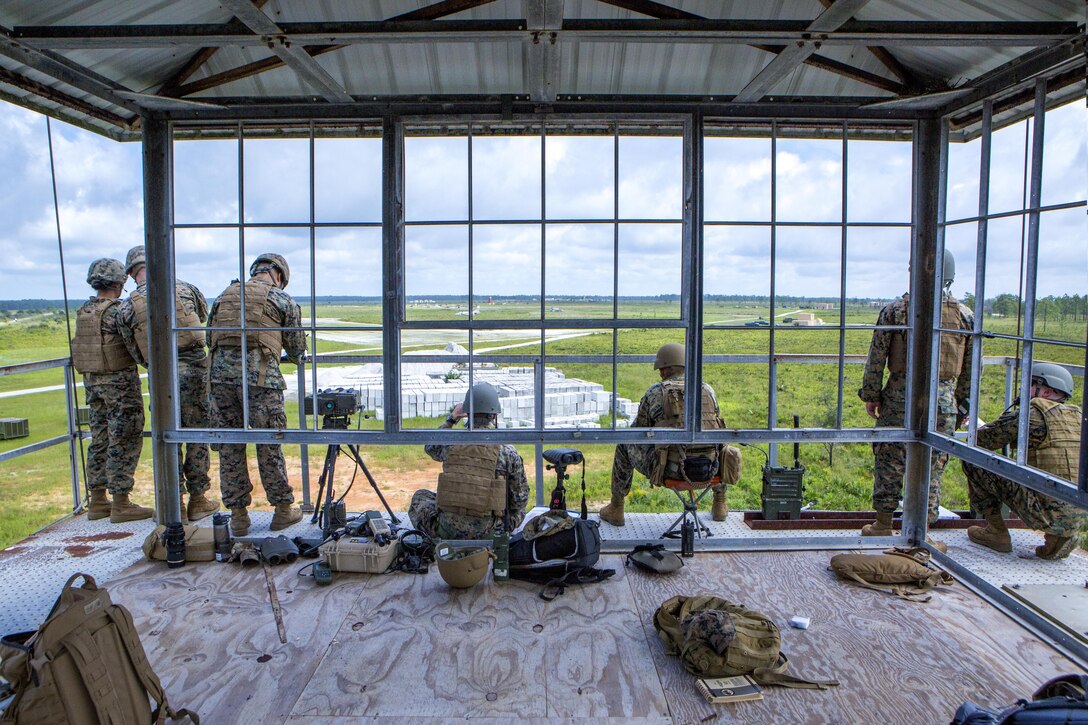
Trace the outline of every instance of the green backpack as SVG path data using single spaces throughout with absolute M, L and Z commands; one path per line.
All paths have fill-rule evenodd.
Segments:
M 691 597 L 676 596 L 663 603 L 654 614 L 654 626 L 665 645 L 667 654 L 680 657 L 689 672 L 700 677 L 726 677 L 747 675 L 760 685 L 776 685 L 795 688 L 822 689 L 839 684 L 834 680 L 806 680 L 786 674 L 788 659 L 781 651 L 781 635 L 776 625 L 765 615 L 718 597 L 703 595 Z M 719 654 L 705 639 L 687 637 L 682 624 L 688 616 L 707 610 L 716 610 L 726 613 L 735 630 L 735 635 L 723 654 Z

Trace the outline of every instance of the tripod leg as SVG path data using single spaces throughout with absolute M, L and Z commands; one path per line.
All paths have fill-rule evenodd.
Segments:
M 380 500 L 385 509 L 389 514 L 391 523 L 396 524 L 400 523 L 399 519 L 395 516 L 377 484 L 362 458 L 356 445 L 350 444 L 347 447 Z
M 326 503 L 331 502 L 332 498 L 336 459 L 340 451 L 340 445 L 333 444 L 328 446 L 321 474 L 320 473 L 317 495 L 315 499 L 316 505 L 311 520 L 311 524 L 317 524 L 322 521 L 323 512 L 322 499 L 324 494 Z

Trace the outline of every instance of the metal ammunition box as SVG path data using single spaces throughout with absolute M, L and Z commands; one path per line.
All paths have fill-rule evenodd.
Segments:
M 762 512 L 764 520 L 777 520 L 783 518 L 782 513 L 791 520 L 799 519 L 802 505 L 804 466 L 792 467 L 765 466 L 763 469 Z
M 29 436 L 29 428 L 28 419 L 24 418 L 2 418 L 0 421 L 0 440 L 6 440 L 26 437 Z

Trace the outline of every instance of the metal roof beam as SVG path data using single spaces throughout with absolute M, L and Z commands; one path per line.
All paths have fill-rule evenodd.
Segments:
M 601 3 L 617 7 L 659 19 L 705 19 L 704 17 L 652 0 L 597 0 Z
M 788 46 L 774 57 L 734 98 L 734 102 L 743 103 L 757 101 L 782 80 L 797 69 L 819 47 L 817 42 L 802 41 Z M 810 32 L 817 33 L 833 31 L 849 21 L 854 14 L 870 0 L 839 0 L 825 10 L 806 28 Z
M 667 19 L 587 19 L 564 18 L 560 38 L 593 42 L 660 42 L 758 44 L 789 44 L 807 42 L 844 46 L 955 46 L 1027 47 L 1047 45 L 1077 36 L 1082 30 L 1075 22 L 990 21 L 976 22 L 914 21 L 847 21 L 835 30 L 813 31 L 807 21 L 785 20 Z M 382 21 L 280 23 L 271 35 L 297 46 L 386 42 L 489 42 L 523 40 L 527 27 L 525 19 L 471 20 L 402 20 L 400 16 Z M 59 26 L 19 26 L 12 31 L 12 37 L 41 48 L 66 49 L 197 46 L 264 46 L 269 38 L 219 24 L 182 25 Z
M 187 80 L 218 51 L 218 47 L 204 47 L 199 50 L 172 76 L 160 86 L 159 94 L 169 96 L 182 84 Z M 260 9 L 268 0 L 252 0 L 255 7 Z M 231 23 L 238 23 L 236 19 Z
M 558 90 L 558 79 L 560 63 L 560 50 L 557 41 L 557 32 L 562 25 L 564 4 L 563 0 L 523 0 L 522 5 L 530 35 L 525 44 L 527 58 L 526 85 L 530 98 L 537 103 L 549 104 L 555 101 Z
M 90 117 L 125 130 L 133 130 L 132 122 L 140 117 L 134 116 L 130 120 L 82 100 L 70 96 L 54 88 L 47 86 L 28 77 L 0 67 L 0 82 L 26 91 L 42 99 L 71 109 Z
M 866 71 L 819 54 L 814 53 L 803 61 L 805 64 L 884 90 L 898 94 L 902 94 L 908 91 L 908 87 L 892 79 Z M 758 45 L 753 45 L 754 48 L 768 52 L 777 54 L 785 50 L 786 46 Z
M 492 3 L 495 0 L 443 0 L 413 11 L 404 13 L 391 19 L 404 21 L 417 20 L 432 20 L 461 12 Z
M 906 86 L 913 88 L 919 87 L 921 85 L 913 73 L 900 63 L 888 50 L 881 46 L 866 46 L 871 54 Z M 821 4 L 826 8 L 830 8 L 836 0 L 820 0 Z
M 343 86 L 332 77 L 302 46 L 294 44 L 271 18 L 249 0 L 219 0 L 222 5 L 232 13 L 255 33 L 260 35 L 269 46 L 273 53 L 285 63 L 306 83 L 318 91 L 330 102 L 351 102 L 353 99 Z
M 75 88 L 81 90 L 116 106 L 124 108 L 135 114 L 139 114 L 139 106 L 133 102 L 118 95 L 118 91 L 130 90 L 123 86 L 50 51 L 40 50 L 13 38 L 10 30 L 0 27 L 0 54 Z

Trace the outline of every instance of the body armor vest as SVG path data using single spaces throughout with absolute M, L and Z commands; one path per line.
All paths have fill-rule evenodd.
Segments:
M 652 484 L 661 485 L 665 479 L 683 480 L 697 482 L 708 480 L 717 473 L 720 446 L 703 444 L 689 445 L 669 444 L 658 446 L 658 455 L 650 479 Z M 665 427 L 682 428 L 684 424 L 685 393 L 683 379 L 670 379 L 662 382 L 663 394 L 663 417 L 659 424 Z M 701 430 L 716 430 L 725 428 L 724 423 L 717 412 L 717 404 L 710 387 L 704 384 L 702 388 L 701 405 Z M 709 459 L 714 466 L 709 476 L 693 476 L 694 470 L 686 462 L 699 457 Z
M 115 333 L 103 333 L 102 328 L 102 320 L 105 313 L 109 308 L 119 303 L 118 299 L 96 298 L 80 308 L 77 314 L 76 333 L 72 341 L 72 360 L 75 368 L 80 374 L 118 372 L 135 366 L 135 362 L 129 353 L 120 335 Z
M 437 506 L 440 511 L 469 516 L 502 516 L 507 506 L 506 478 L 496 471 L 500 449 L 500 445 L 455 445 L 450 447 L 447 460 L 443 464 L 443 470 L 438 479 L 437 494 Z
M 264 328 L 281 327 L 281 317 L 269 298 L 274 287 L 267 282 L 251 279 L 245 283 L 246 327 L 254 329 L 246 331 L 247 349 L 262 348 L 266 355 L 278 360 L 282 349 L 282 331 Z M 235 281 L 219 297 L 215 322 L 217 326 L 241 326 L 241 284 Z M 210 346 L 213 351 L 217 347 L 241 347 L 241 331 L 211 331 L 210 336 Z
M 1077 406 L 1066 403 L 1061 403 L 1043 398 L 1033 398 L 1030 403 L 1042 416 L 1047 428 L 1046 438 L 1037 446 L 1030 447 L 1027 456 L 1027 464 L 1074 482 L 1078 481 L 1081 428 L 1081 410 Z
M 940 337 L 940 351 L 938 375 L 939 380 L 946 380 L 958 377 L 961 371 L 968 337 L 964 335 L 948 333 L 942 333 Z M 888 355 L 887 365 L 889 372 L 902 374 L 906 372 L 907 352 L 907 330 L 892 331 L 891 343 Z M 941 326 L 947 329 L 962 329 L 958 303 L 952 297 L 944 297 L 942 304 L 942 321 Z M 896 322 L 900 324 L 906 324 L 906 319 Z
M 147 296 L 138 290 L 132 293 L 129 298 L 133 308 L 135 321 L 133 331 L 134 337 L 138 348 L 144 360 L 149 361 L 147 322 Z M 180 353 L 204 347 L 204 335 L 203 330 L 177 330 L 177 348 Z M 201 327 L 201 323 L 195 311 L 186 308 L 180 295 L 175 294 L 175 321 L 177 327 Z

